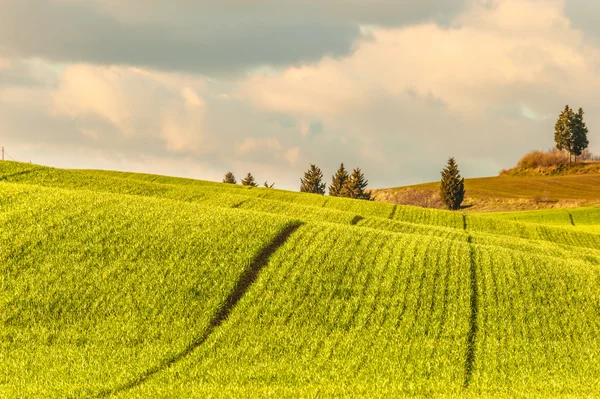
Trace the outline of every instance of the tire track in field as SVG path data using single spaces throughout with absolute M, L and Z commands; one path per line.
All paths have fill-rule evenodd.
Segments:
M 240 276 L 236 284 L 222 305 L 216 312 L 202 335 L 180 352 L 164 360 L 155 366 L 146 371 L 133 380 L 125 383 L 115 388 L 102 391 L 93 397 L 98 398 L 103 398 L 137 387 L 156 374 L 172 366 L 189 355 L 206 341 L 214 331 L 226 321 L 231 312 L 253 284 L 261 270 L 267 265 L 270 258 L 288 239 L 303 223 L 298 222 L 287 226 L 275 237 L 273 241 L 261 250 L 257 256 L 253 259 L 250 265 Z
M 6 175 L 4 175 L 0 177 L 0 181 L 5 180 L 7 180 L 8 182 L 9 178 L 10 178 L 22 175 L 28 174 L 35 171 L 41 169 L 39 168 L 33 168 L 31 169 L 30 169 L 14 173 Z
M 395 216 L 398 206 L 397 204 L 395 205 L 394 206 L 390 215 L 388 218 L 391 220 L 394 220 Z
M 364 217 L 359 215 L 355 215 L 357 216 L 354 216 L 350 223 L 352 225 L 357 225 L 360 221 L 364 219 Z
M 465 373 L 464 388 L 469 388 L 472 379 L 476 353 L 476 342 L 479 328 L 478 319 L 479 310 L 478 289 L 478 283 L 477 268 L 475 260 L 475 251 L 472 242 L 472 238 L 469 233 L 468 239 L 469 247 L 470 269 L 470 308 L 469 329 L 467 337 L 467 344 L 465 360 Z

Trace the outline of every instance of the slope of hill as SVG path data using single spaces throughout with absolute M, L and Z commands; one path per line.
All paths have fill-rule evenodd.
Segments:
M 463 204 L 466 212 L 489 212 L 578 207 L 600 204 L 600 174 L 582 174 L 580 175 L 539 176 L 505 176 L 465 179 L 466 198 Z M 411 186 L 373 190 L 378 201 L 394 203 L 402 199 L 407 190 L 416 190 L 436 196 L 439 190 L 439 181 Z
M 600 235 L 566 223 L 533 223 L 530 216 L 519 221 L 434 210 L 165 177 L 112 172 L 63 170 L 6 162 L 0 164 L 0 327 L 0 398 L 124 397 L 404 397 L 515 397 L 592 396 L 600 390 Z M 593 210 L 580 210 L 572 218 L 593 228 L 597 220 Z

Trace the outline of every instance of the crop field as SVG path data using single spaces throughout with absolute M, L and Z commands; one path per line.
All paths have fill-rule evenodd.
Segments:
M 0 398 L 54 398 L 421 397 L 466 398 L 491 397 L 594 397 L 600 389 L 600 208 L 476 215 L 239 186 L 170 177 L 106 171 L 66 170 L 2 161 L 0 171 Z

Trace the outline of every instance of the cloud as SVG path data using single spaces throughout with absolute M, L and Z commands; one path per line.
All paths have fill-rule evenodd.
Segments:
M 352 54 L 341 58 L 326 58 L 315 64 L 287 68 L 276 74 L 255 74 L 242 85 L 237 95 L 262 110 L 291 115 L 302 120 L 323 120 L 332 146 L 337 145 L 331 136 L 337 134 L 342 145 L 354 145 L 358 150 L 350 155 L 348 146 L 338 151 L 371 166 L 371 170 L 386 175 L 389 168 L 400 170 L 421 163 L 420 157 L 430 157 L 428 172 L 435 177 L 434 169 L 451 154 L 467 160 L 468 174 L 491 174 L 507 166 L 532 147 L 551 147 L 553 116 L 567 103 L 581 105 L 596 115 L 595 108 L 599 95 L 589 88 L 599 85 L 599 50 L 586 42 L 581 32 L 573 28 L 563 13 L 563 1 L 505 0 L 491 3 L 476 2 L 446 26 L 428 23 L 400 28 L 370 28 L 371 40 L 361 40 Z M 514 116 L 500 115 L 504 109 L 515 109 Z M 589 125 L 597 122 L 588 111 Z M 487 166 L 479 171 L 476 164 Z M 494 164 L 497 170 L 489 169 Z
M 281 149 L 281 145 L 277 139 L 272 137 L 261 138 L 247 137 L 241 142 L 236 145 L 237 149 L 236 150 L 238 154 L 246 154 L 258 150 L 263 150 L 276 151 Z
M 129 138 L 142 137 L 147 140 L 152 138 L 162 140 L 167 151 L 189 153 L 201 153 L 211 150 L 204 145 L 202 126 L 205 110 L 205 104 L 193 88 L 187 86 L 180 88 L 159 77 L 155 78 L 152 74 L 135 68 L 103 67 L 84 65 L 76 65 L 66 68 L 60 75 L 58 86 L 53 97 L 53 115 L 68 117 L 76 122 L 83 134 L 98 140 L 100 134 L 90 126 L 100 119 L 111 125 L 124 136 Z
M 259 181 L 276 181 L 278 188 L 298 189 L 298 179 L 311 162 L 318 164 L 328 178 L 343 161 L 349 168 L 362 167 L 372 187 L 393 186 L 436 179 L 449 156 L 456 156 L 464 176 L 490 175 L 512 165 L 526 150 L 552 147 L 554 120 L 566 103 L 585 109 L 592 151 L 600 152 L 596 129 L 600 124 L 600 53 L 590 33 L 569 18 L 569 4 L 556 0 L 525 0 L 471 1 L 423 2 L 374 0 L 365 9 L 363 0 L 309 2 L 263 0 L 212 2 L 154 2 L 153 7 L 140 7 L 140 0 L 66 0 L 17 2 L 0 2 L 0 80 L 0 122 L 5 143 L 22 159 L 62 166 L 143 170 L 218 180 L 229 169 L 239 176 L 251 171 Z
M 54 62 L 136 66 L 173 71 L 191 71 L 211 75 L 224 75 L 243 72 L 261 66 L 299 65 L 316 61 L 324 56 L 337 57 L 347 55 L 353 51 L 355 41 L 361 37 L 360 24 L 399 26 L 424 20 L 446 20 L 463 8 L 464 0 L 389 1 L 375 0 L 366 3 L 362 0 L 334 0 L 324 1 L 308 0 L 232 0 L 221 2 L 204 0 L 192 2 L 185 0 L 162 2 L 102 0 L 3 0 L 0 4 L 0 53 L 27 58 L 38 57 Z

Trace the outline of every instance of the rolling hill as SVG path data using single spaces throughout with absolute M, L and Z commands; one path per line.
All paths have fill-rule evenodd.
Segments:
M 465 207 L 464 212 L 489 212 L 559 208 L 569 208 L 596 205 L 600 204 L 600 174 L 594 173 L 590 174 L 559 175 L 551 176 L 538 175 L 530 176 L 502 176 L 465 179 L 465 186 L 466 194 L 464 203 Z M 434 195 L 439 191 L 439 181 L 411 186 L 373 190 L 377 200 L 391 203 L 396 202 L 408 190 L 413 190 Z
M 3 161 L 0 165 L 0 327 L 0 398 L 114 397 L 119 398 L 162 397 L 553 397 L 594 396 L 600 389 L 600 228 L 599 208 L 580 208 L 565 219 L 564 214 L 477 215 L 239 186 L 159 176 L 114 172 L 58 169 Z

